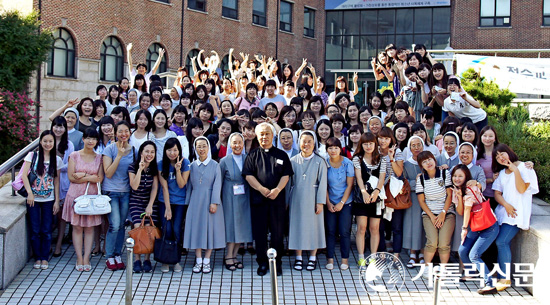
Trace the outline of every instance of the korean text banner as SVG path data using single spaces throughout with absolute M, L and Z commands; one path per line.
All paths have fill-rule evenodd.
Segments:
M 338 9 L 376 9 L 389 8 L 412 7 L 441 6 L 450 6 L 450 0 L 408 0 L 410 1 L 402 0 L 325 0 L 325 9 L 329 10 Z
M 498 84 L 500 88 L 506 88 L 515 93 L 546 95 L 550 95 L 550 59 L 529 58 L 496 57 L 488 56 L 468 55 L 456 54 L 457 66 L 457 75 L 461 75 L 466 69 L 472 68 L 480 73 L 481 76 Z

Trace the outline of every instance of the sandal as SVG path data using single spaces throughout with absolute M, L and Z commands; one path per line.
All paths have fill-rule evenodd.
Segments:
M 406 265 L 407 268 L 413 268 L 416 266 L 414 266 L 417 262 L 416 263 L 416 258 L 410 257 L 410 258 Z
M 92 271 L 91 270 L 91 265 L 83 265 L 83 271 L 88 272 Z
M 308 271 L 314 271 L 316 269 L 317 261 L 315 260 L 309 260 L 307 264 L 306 269 Z
M 203 264 L 196 263 L 192 269 L 193 273 L 199 273 L 201 272 L 203 268 Z
M 40 269 L 41 267 L 41 263 L 40 262 L 36 262 L 33 266 L 34 269 Z
M 238 261 L 236 257 L 233 257 L 235 258 L 231 258 L 235 260 L 234 266 L 238 269 L 243 269 L 244 267 L 243 263 L 239 261 Z
M 205 273 L 210 273 L 211 271 L 211 267 L 209 263 L 207 264 L 203 264 L 202 268 L 202 272 Z
M 232 258 L 225 258 L 224 261 L 224 265 L 227 270 L 231 271 L 235 271 L 237 267 L 236 268 L 236 263 L 231 264 L 230 262 L 228 265 L 227 261 L 230 260 L 234 259 Z
M 294 269 L 298 271 L 302 271 L 303 269 L 303 261 L 301 260 L 296 260 L 294 264 Z
M 81 272 L 84 270 L 84 266 L 82 265 L 76 265 L 75 268 L 76 271 Z

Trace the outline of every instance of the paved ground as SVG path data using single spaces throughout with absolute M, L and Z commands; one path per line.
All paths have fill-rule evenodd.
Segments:
M 271 304 L 271 290 L 269 273 L 266 277 L 257 277 L 254 257 L 248 254 L 241 257 L 245 265 L 245 269 L 232 272 L 227 270 L 222 266 L 224 251 L 220 250 L 213 253 L 213 270 L 211 274 L 195 274 L 191 271 L 195 258 L 193 254 L 182 257 L 183 273 L 161 273 L 159 264 L 153 263 L 154 272 L 133 275 L 134 304 Z M 64 245 L 62 257 L 51 258 L 49 270 L 36 270 L 32 268 L 33 261 L 30 261 L 6 290 L 0 292 L 0 304 L 124 304 L 125 272 L 121 271 L 112 272 L 105 268 L 104 258 L 94 257 L 92 261 L 92 272 L 78 272 L 74 270 L 76 259 L 72 245 Z M 321 268 L 311 272 L 306 271 L 298 272 L 291 268 L 294 258 L 284 257 L 283 274 L 279 279 L 279 304 L 433 304 L 433 288 L 429 288 L 426 280 L 411 280 L 418 272 L 418 268 L 406 270 L 406 281 L 399 293 L 388 295 L 368 295 L 361 285 L 358 268 L 353 265 L 348 271 L 339 271 L 337 263 L 332 271 L 324 269 L 326 260 L 324 255 L 319 255 Z M 454 288 L 442 287 L 440 304 L 539 304 L 539 302 L 531 296 L 522 288 L 511 288 L 497 295 L 489 296 L 479 296 L 476 291 L 479 287 L 477 282 L 469 282 Z M 407 256 L 402 254 L 403 260 Z

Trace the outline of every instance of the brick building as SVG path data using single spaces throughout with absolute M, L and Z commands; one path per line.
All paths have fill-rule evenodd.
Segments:
M 40 12 L 44 27 L 52 29 L 56 40 L 49 62 L 43 64 L 40 71 L 31 81 L 31 93 L 41 93 L 35 97 L 41 101 L 41 129 L 48 128 L 48 115 L 71 98 L 96 97 L 95 89 L 100 84 L 107 86 L 114 84 L 123 76 L 128 76 L 126 44 L 133 43 L 132 58 L 134 66 L 139 62 L 145 62 L 150 69 L 157 59 L 159 47 L 167 51 L 157 73 L 177 70 L 178 66 L 189 65 L 189 58 L 196 55 L 201 48 L 207 54 L 212 50 L 216 50 L 222 59 L 222 69 L 226 70 L 228 49 L 234 48 L 236 57 L 241 52 L 253 54 L 263 54 L 298 66 L 304 56 L 320 71 L 324 71 L 324 0 L 273 1 L 269 0 L 240 1 L 236 0 L 109 0 L 105 1 L 93 0 L 25 0 L 19 2 L 33 2 L 33 7 Z

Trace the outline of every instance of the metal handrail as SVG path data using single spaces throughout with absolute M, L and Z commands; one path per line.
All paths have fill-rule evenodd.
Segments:
M 39 139 L 38 138 L 19 151 L 6 161 L 0 165 L 0 177 L 6 173 L 11 170 L 12 177 L 11 178 L 12 182 L 15 178 L 15 167 L 26 157 L 29 152 L 34 151 L 38 147 L 39 143 Z M 15 192 L 12 188 L 12 196 L 15 196 Z
M 0 176 L 4 175 L 6 173 L 14 167 L 25 158 L 25 157 L 29 152 L 33 151 L 38 147 L 39 143 L 39 139 L 37 138 L 32 142 L 25 147 L 10 158 L 1 165 L 0 166 Z

